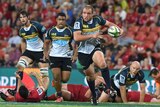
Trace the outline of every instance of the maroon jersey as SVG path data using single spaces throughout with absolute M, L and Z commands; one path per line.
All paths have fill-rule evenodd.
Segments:
M 128 101 L 139 102 L 140 96 L 140 92 L 136 91 L 129 91 L 127 94 L 127 99 Z M 150 102 L 153 97 L 151 95 L 147 94 L 145 94 L 144 102 Z
M 15 98 L 17 102 L 40 102 L 42 98 L 43 98 L 45 94 L 43 90 L 41 88 L 37 88 L 29 92 L 29 95 L 27 99 L 22 98 L 19 93 L 16 93 Z
M 89 101 L 89 99 L 85 97 L 85 95 L 87 91 L 89 88 L 88 86 L 79 85 L 69 84 L 67 85 L 68 91 L 70 91 L 72 95 L 71 96 L 71 101 L 76 101 L 85 102 Z

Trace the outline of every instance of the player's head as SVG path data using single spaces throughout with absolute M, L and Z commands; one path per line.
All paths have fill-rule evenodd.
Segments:
M 22 10 L 18 13 L 18 17 L 20 21 L 23 25 L 26 25 L 27 24 L 29 19 L 29 15 L 28 12 L 27 12 L 23 10 Z
M 19 93 L 21 97 L 25 99 L 28 98 L 29 93 L 28 89 L 24 86 L 21 86 L 19 89 Z
M 149 74 L 149 76 L 150 76 L 154 79 L 158 79 L 160 77 L 160 73 L 159 73 L 158 69 L 155 68 L 151 70 Z
M 82 16 L 84 21 L 88 22 L 89 21 L 93 18 L 93 12 L 94 10 L 92 6 L 91 5 L 87 5 L 83 8 L 82 12 Z
M 137 61 L 133 61 L 130 66 L 130 73 L 134 76 L 137 74 L 141 67 L 139 62 Z
M 57 25 L 56 26 L 61 29 L 62 28 L 64 28 L 66 24 L 66 17 L 65 13 L 58 13 L 56 17 Z

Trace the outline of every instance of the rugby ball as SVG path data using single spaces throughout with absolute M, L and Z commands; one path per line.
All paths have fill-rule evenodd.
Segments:
M 116 26 L 112 26 L 108 28 L 108 34 L 112 37 L 116 38 L 120 36 L 120 31 Z

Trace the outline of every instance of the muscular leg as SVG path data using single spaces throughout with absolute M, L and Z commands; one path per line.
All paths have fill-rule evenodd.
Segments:
M 39 63 L 40 71 L 42 78 L 43 85 L 46 90 L 48 89 L 49 83 L 49 79 L 48 74 L 49 76 L 48 69 L 48 65 L 49 67 L 48 63 Z
M 96 100 L 95 85 L 95 77 L 94 68 L 94 64 L 91 64 L 88 69 L 85 70 L 85 73 L 87 77 L 87 81 L 90 89 L 92 93 L 93 100 Z M 94 102 L 92 103 L 96 105 L 97 104 L 96 101 L 92 101 Z
M 57 96 L 61 97 L 62 96 L 61 87 L 62 87 L 61 82 L 61 69 L 59 68 L 52 68 L 52 70 L 54 81 L 53 79 L 55 90 L 56 88 Z
M 109 70 L 106 63 L 104 58 L 104 54 L 100 51 L 96 51 L 93 56 L 92 58 L 94 63 L 101 69 L 102 76 L 104 79 L 107 86 L 105 90 L 106 91 L 109 87 L 110 89 L 110 75 Z
M 62 71 L 62 82 L 64 83 L 68 82 L 68 81 L 70 77 L 71 71 Z

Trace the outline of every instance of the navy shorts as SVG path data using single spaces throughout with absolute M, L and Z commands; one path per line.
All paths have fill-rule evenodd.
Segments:
M 72 66 L 72 62 L 71 58 L 57 57 L 51 57 L 50 55 L 50 67 L 53 68 L 61 68 L 61 71 L 71 71 Z

